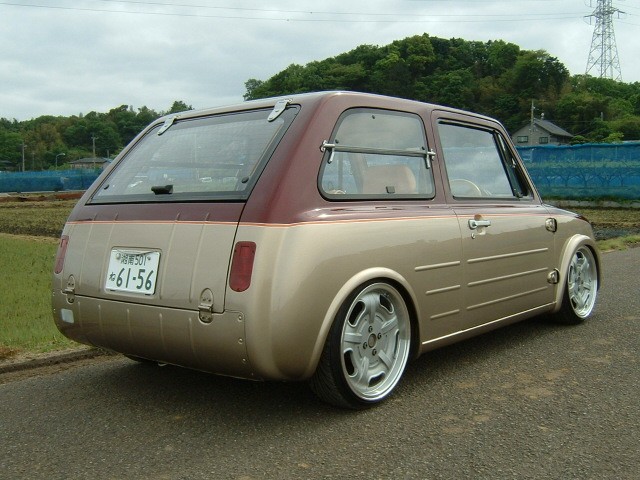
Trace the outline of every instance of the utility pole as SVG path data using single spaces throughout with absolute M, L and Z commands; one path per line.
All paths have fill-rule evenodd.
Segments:
M 613 15 L 625 13 L 612 6 L 612 0 L 597 0 L 597 5 L 593 13 L 585 18 L 595 18 L 595 24 L 586 71 L 587 75 L 593 72 L 594 76 L 622 81 L 621 71 L 613 26 Z M 589 6 L 592 6 L 593 0 L 589 0 Z
M 532 133 L 535 129 L 535 112 L 536 106 L 535 108 L 534 100 L 532 100 L 531 103 L 530 125 L 530 130 Z
M 22 171 L 25 172 L 25 153 L 26 145 L 23 140 L 22 144 L 21 149 L 22 147 Z
M 100 137 L 96 137 L 95 134 L 92 134 L 91 140 L 92 138 L 93 152 L 93 158 L 97 157 L 96 156 L 96 148 L 95 144 L 96 140 Z

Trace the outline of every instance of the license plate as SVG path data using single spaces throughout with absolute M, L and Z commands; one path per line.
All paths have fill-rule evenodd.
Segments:
M 142 251 L 118 249 L 112 249 L 108 269 L 105 288 L 109 290 L 139 293 L 150 295 L 155 293 L 157 275 L 160 256 L 160 252 L 150 251 Z

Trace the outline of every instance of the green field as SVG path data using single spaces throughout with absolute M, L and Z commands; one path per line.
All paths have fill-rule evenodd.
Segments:
M 51 275 L 58 239 L 66 219 L 77 200 L 56 200 L 46 199 L 39 202 L 27 197 L 22 199 L 0 198 L 0 281 L 0 287 L 3 294 L 0 306 L 0 359 L 23 351 L 40 352 L 71 347 L 77 344 L 68 340 L 58 332 L 53 322 L 50 303 L 51 297 Z M 593 223 L 599 238 L 614 238 L 598 242 L 603 250 L 619 249 L 640 242 L 640 209 L 589 209 L 577 210 Z
M 52 269 L 57 243 L 55 239 L 43 237 L 31 238 L 0 233 L 0 288 L 3 293 L 0 305 L 0 358 L 6 357 L 24 350 L 40 352 L 69 347 L 74 344 L 59 333 L 53 323 L 51 311 L 51 281 Z

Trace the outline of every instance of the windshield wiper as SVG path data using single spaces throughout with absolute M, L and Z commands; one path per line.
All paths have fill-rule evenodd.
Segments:
M 161 195 L 172 194 L 173 192 L 173 186 L 174 185 L 170 184 L 168 185 L 164 185 L 152 186 L 151 189 L 153 193 L 157 195 Z

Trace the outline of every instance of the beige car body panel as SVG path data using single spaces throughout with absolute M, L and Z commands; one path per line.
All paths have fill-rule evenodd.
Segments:
M 188 221 L 181 215 L 156 221 L 124 220 L 116 213 L 110 220 L 96 220 L 94 213 L 103 207 L 96 205 L 83 217 L 88 192 L 62 233 L 68 240 L 63 269 L 53 276 L 53 306 L 55 323 L 63 334 L 75 340 L 141 358 L 250 379 L 303 380 L 313 376 L 333 321 L 346 298 L 367 280 L 381 279 L 399 288 L 411 312 L 414 357 L 426 351 L 522 319 L 559 309 L 571 254 L 581 245 L 590 247 L 600 262 L 590 225 L 576 215 L 542 204 L 534 189 L 530 200 L 486 204 L 481 201 L 453 199 L 445 190 L 444 173 L 436 158 L 432 169 L 437 196 L 429 200 L 334 202 L 321 198 L 314 185 L 304 184 L 299 192 L 302 203 L 315 195 L 319 200 L 289 221 L 271 220 L 288 200 L 280 200 L 279 179 L 291 186 L 304 171 L 298 163 L 308 161 L 304 141 L 315 148 L 308 178 L 315 182 L 323 155 L 319 147 L 330 136 L 336 116 L 352 96 L 321 97 L 310 108 L 326 103 L 332 119 L 325 127 L 311 108 L 309 125 L 301 140 L 289 141 L 293 170 L 288 168 L 278 149 L 271 160 L 275 174 L 266 169 L 252 195 L 263 195 L 272 185 L 274 198 L 260 198 L 235 217 L 212 222 L 208 214 Z M 155 293 L 149 295 L 108 290 L 106 284 L 111 249 L 160 252 Z M 244 291 L 235 291 L 228 286 L 233 248 L 239 242 L 255 242 L 256 249 L 250 286 Z M 436 144 L 428 110 L 422 116 L 430 146 Z M 264 221 L 244 221 L 244 217 L 265 208 Z M 491 221 L 489 226 L 470 228 L 470 220 Z M 380 106 L 390 108 L 391 100 L 383 99 Z M 355 106 L 363 104 L 360 96 L 356 96 Z M 273 106 L 275 99 L 263 102 Z
M 436 303 L 428 302 L 428 293 L 460 281 L 461 269 L 454 269 L 444 274 L 437 268 L 424 268 L 453 262 L 460 254 L 458 227 L 455 216 L 388 218 L 363 221 L 313 222 L 291 226 L 239 225 L 238 240 L 253 241 L 268 254 L 257 254 L 251 288 L 255 288 L 250 298 L 242 293 L 228 292 L 226 307 L 246 312 L 248 354 L 251 363 L 269 369 L 259 375 L 269 377 L 284 373 L 289 378 L 305 378 L 313 373 L 328 331 L 341 304 L 350 293 L 367 280 L 385 278 L 400 284 L 410 298 L 418 318 L 429 318 L 429 312 L 446 312 L 455 307 L 456 299 L 444 291 Z M 436 335 L 445 334 L 460 326 L 458 319 L 438 331 L 421 322 L 420 331 Z M 396 248 L 400 248 L 406 254 L 399 258 Z M 364 240 L 353 242 L 354 235 Z M 439 249 L 429 248 L 437 242 Z M 269 312 L 267 322 L 264 312 Z
M 421 352 L 557 307 L 562 291 L 548 281 L 548 274 L 557 266 L 563 279 L 568 268 L 568 252 L 583 244 L 596 247 L 587 235 L 581 234 L 562 239 L 561 257 L 535 243 L 506 241 L 502 246 L 498 229 L 495 238 L 476 238 L 469 242 L 491 241 L 491 252 L 508 251 L 504 256 L 523 259 L 500 267 L 503 258 L 490 258 L 491 267 L 474 269 L 478 254 L 463 257 L 458 233 L 469 217 L 457 218 L 445 209 L 436 215 L 361 221 L 313 222 L 295 225 L 239 225 L 236 239 L 255 242 L 259 246 L 251 286 L 247 293 L 227 290 L 224 313 L 217 306 L 211 323 L 204 323 L 198 319 L 198 294 L 207 287 L 214 291 L 214 298 L 223 298 L 212 281 L 205 281 L 205 272 L 227 270 L 228 255 L 223 256 L 225 264 L 214 265 L 212 252 L 224 247 L 202 249 L 203 242 L 234 234 L 235 227 L 224 225 L 141 225 L 133 230 L 146 232 L 134 245 L 147 245 L 161 252 L 162 267 L 155 296 L 143 296 L 102 291 L 110 246 L 125 245 L 113 225 L 70 225 L 66 231 L 75 242 L 68 247 L 87 251 L 86 257 L 67 262 L 64 271 L 79 278 L 82 285 L 94 285 L 90 290 L 74 292 L 72 304 L 62 282 L 54 291 L 58 311 L 71 310 L 81 323 L 70 323 L 55 315 L 61 332 L 84 343 L 103 345 L 124 353 L 222 374 L 245 377 L 293 380 L 308 378 L 314 371 L 328 331 L 342 302 L 359 284 L 378 277 L 401 284 L 417 317 Z M 171 275 L 176 262 L 168 252 L 178 252 L 171 231 L 177 232 L 185 251 L 202 252 L 188 257 L 189 275 Z M 560 230 L 568 229 L 573 217 L 557 216 Z M 539 223 L 537 215 L 523 215 L 522 221 Z M 166 290 L 183 292 L 167 299 Z M 488 311 L 478 320 L 478 309 Z M 485 271 L 491 271 L 493 276 L 486 279 Z M 364 241 L 351 242 L 355 235 Z M 404 253 L 399 259 L 396 247 Z M 80 247 L 79 241 L 92 248 Z

